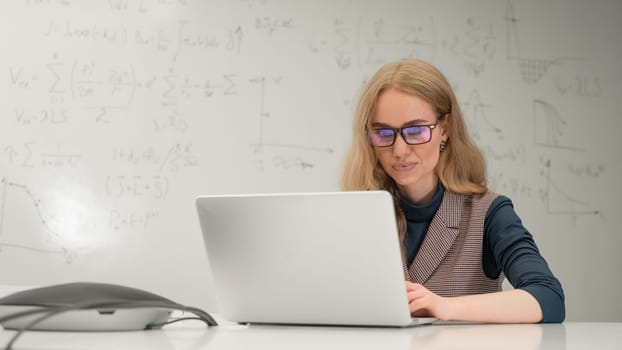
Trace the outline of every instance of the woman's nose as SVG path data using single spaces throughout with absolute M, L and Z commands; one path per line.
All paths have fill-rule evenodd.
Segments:
M 401 134 L 398 134 L 394 143 L 392 147 L 393 155 L 397 157 L 401 156 L 410 152 L 410 145 L 407 144 L 403 138 Z

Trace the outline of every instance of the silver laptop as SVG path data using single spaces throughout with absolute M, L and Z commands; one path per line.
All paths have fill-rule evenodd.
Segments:
M 433 322 L 435 318 L 411 318 L 409 312 L 392 198 L 388 192 L 380 191 L 359 192 L 290 193 L 278 194 L 199 196 L 196 204 L 219 305 L 219 312 L 225 319 L 242 323 L 371 326 L 403 327 Z

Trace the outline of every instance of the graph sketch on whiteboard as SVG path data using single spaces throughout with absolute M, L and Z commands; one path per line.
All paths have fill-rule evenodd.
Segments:
M 5 249 L 17 249 L 42 254 L 62 255 L 67 263 L 71 263 L 75 258 L 75 254 L 69 251 L 62 243 L 61 235 L 51 228 L 40 206 L 40 202 L 26 185 L 12 182 L 3 177 L 0 183 L 2 184 L 0 203 L 0 254 Z M 5 221 L 8 217 L 7 213 L 9 209 L 7 205 L 7 197 L 10 192 L 15 192 L 21 195 L 25 195 L 28 202 L 32 204 L 36 216 L 43 228 L 46 236 L 45 242 L 47 246 L 43 247 L 31 245 L 17 240 L 9 240 L 5 231 Z M 23 235 L 23 232 L 18 233 Z
M 507 33 L 508 59 L 511 61 L 516 61 L 523 81 L 529 85 L 533 85 L 539 82 L 546 74 L 551 67 L 563 63 L 561 62 L 572 60 L 572 61 L 581 60 L 577 58 L 559 57 L 548 59 L 526 57 L 521 54 L 521 48 L 519 43 L 518 26 L 519 19 L 514 14 L 514 10 L 511 1 L 508 1 L 507 14 L 505 19 L 507 23 Z
M 573 216 L 582 215 L 598 215 L 602 213 L 598 210 L 590 209 L 590 203 L 579 199 L 566 192 L 552 179 L 551 170 L 551 159 L 542 159 L 543 166 L 545 167 L 544 174 L 546 178 L 546 186 L 542 195 L 546 198 L 547 212 L 550 214 L 573 215 Z
M 273 154 L 270 163 L 273 167 L 283 169 L 299 168 L 300 169 L 309 169 L 314 168 L 314 163 L 296 152 L 308 152 L 332 154 L 335 151 L 330 147 L 313 146 L 298 144 L 276 142 L 272 140 L 266 142 L 265 131 L 269 127 L 266 122 L 272 117 L 266 107 L 266 100 L 267 84 L 273 84 L 278 85 L 282 78 L 278 77 L 269 78 L 264 76 L 250 79 L 250 83 L 259 85 L 259 94 L 260 98 L 258 118 L 259 116 L 259 125 L 258 129 L 257 142 L 250 144 L 256 157 L 256 169 L 262 172 L 266 166 L 263 155 L 268 147 L 274 152 L 281 152 L 285 151 L 289 155 L 279 154 Z M 292 150 L 295 154 L 291 154 Z
M 469 96 L 468 101 L 462 103 L 464 113 L 471 121 L 474 127 L 470 129 L 470 131 L 475 139 L 479 141 L 483 139 L 482 134 L 483 133 L 490 135 L 499 140 L 504 140 L 504 132 L 500 127 L 487 116 L 486 109 L 488 109 L 492 106 L 483 102 L 478 90 L 473 90 Z
M 534 143 L 539 146 L 564 149 L 573 151 L 584 152 L 585 150 L 579 147 L 565 144 L 562 143 L 561 139 L 564 134 L 564 129 L 567 125 L 566 121 L 561 116 L 555 107 L 551 104 L 543 100 L 538 99 L 534 99 L 532 104 L 534 121 Z

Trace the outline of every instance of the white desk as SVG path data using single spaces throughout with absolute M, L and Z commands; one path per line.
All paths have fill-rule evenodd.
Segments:
M 622 323 L 576 323 L 533 325 L 447 325 L 430 325 L 406 329 L 318 327 L 256 326 L 227 326 L 207 328 L 190 321 L 193 324 L 171 325 L 163 330 L 99 333 L 26 332 L 15 344 L 15 349 L 196 349 L 225 349 L 229 350 L 246 349 L 354 349 L 359 350 L 374 349 L 428 349 L 496 349 L 622 349 Z M 15 332 L 4 330 L 0 332 L 0 349 L 4 346 Z

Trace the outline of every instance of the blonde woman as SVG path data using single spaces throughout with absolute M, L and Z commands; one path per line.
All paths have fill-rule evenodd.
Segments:
M 342 189 L 347 190 L 387 190 L 392 194 L 395 203 L 410 310 L 413 316 L 433 316 L 439 319 L 502 323 L 562 322 L 565 317 L 564 295 L 561 284 L 553 275 L 530 234 L 524 227 L 509 198 L 492 192 L 487 188 L 485 164 L 482 154 L 469 138 L 464 120 L 452 89 L 443 74 L 432 65 L 415 58 L 386 64 L 372 77 L 363 90 L 355 113 L 352 146 L 345 162 L 342 177 Z M 505 276 L 515 289 L 505 291 L 501 288 Z

